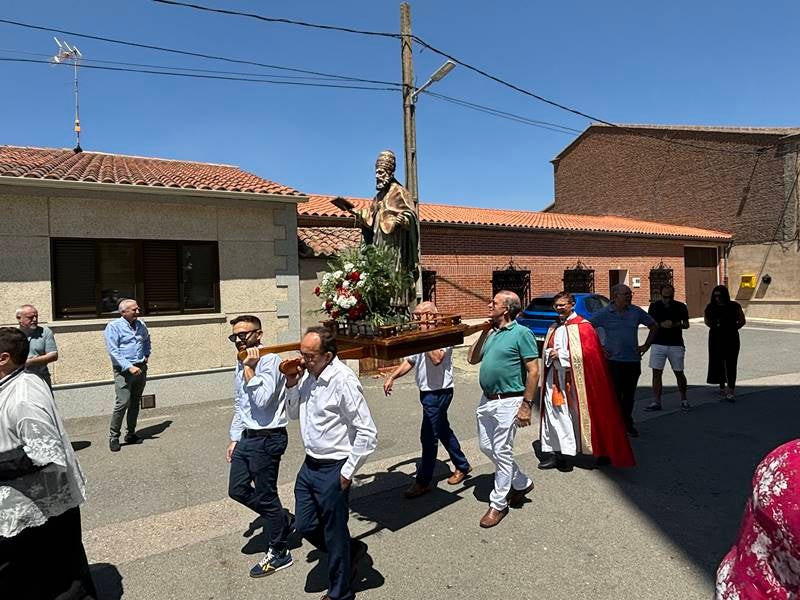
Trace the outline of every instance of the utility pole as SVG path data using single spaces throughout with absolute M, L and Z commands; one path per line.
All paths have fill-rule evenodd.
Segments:
M 414 89 L 412 43 L 410 5 L 404 1 L 401 5 L 401 48 L 404 127 L 404 141 L 406 186 L 412 197 L 417 214 L 419 218 L 417 171 L 415 108 L 413 96 Z

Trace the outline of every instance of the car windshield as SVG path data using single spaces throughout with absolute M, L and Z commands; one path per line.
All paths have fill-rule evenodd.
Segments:
M 548 296 L 546 297 L 541 297 L 533 299 L 529 304 L 526 309 L 526 311 L 533 312 L 553 312 L 553 296 Z
M 584 304 L 586 309 L 591 315 L 609 304 L 609 300 L 603 296 L 597 295 L 592 296 L 585 297 Z

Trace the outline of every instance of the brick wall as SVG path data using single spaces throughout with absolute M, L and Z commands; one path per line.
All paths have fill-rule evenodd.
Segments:
M 797 200 L 792 198 L 783 224 L 778 223 L 794 178 L 796 149 L 775 147 L 763 152 L 759 158 L 752 155 L 731 153 L 738 151 L 752 152 L 756 148 L 774 143 L 780 136 L 663 130 L 645 130 L 648 135 L 667 136 L 685 143 L 717 148 L 728 152 L 699 151 L 693 148 L 666 143 L 623 130 L 595 126 L 555 162 L 555 212 L 597 215 L 607 214 L 681 225 L 688 225 L 733 232 L 736 244 L 756 243 L 772 240 L 775 233 L 796 222 Z M 785 238 L 794 234 L 790 231 L 778 234 Z
M 634 277 L 641 277 L 641 287 L 634 290 L 634 303 L 647 306 L 649 302 L 649 270 L 662 260 L 674 269 L 674 282 L 678 299 L 684 299 L 683 241 L 597 235 L 586 233 L 546 233 L 521 230 L 496 230 L 484 228 L 422 225 L 422 265 L 424 269 L 436 271 L 436 301 L 441 311 L 458 313 L 468 318 L 485 316 L 492 289 L 492 271 L 506 268 L 511 258 L 516 268 L 531 270 L 531 296 L 562 290 L 563 269 L 574 267 L 578 259 L 595 270 L 595 292 L 608 295 L 610 269 L 627 269 L 629 281 Z

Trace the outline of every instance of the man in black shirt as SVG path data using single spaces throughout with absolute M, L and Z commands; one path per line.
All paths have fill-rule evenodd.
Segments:
M 674 299 L 674 287 L 668 284 L 661 287 L 661 300 L 651 303 L 648 312 L 659 326 L 652 343 L 650 354 L 650 366 L 653 372 L 653 383 L 654 401 L 644 410 L 657 411 L 662 409 L 661 399 L 662 393 L 662 375 L 667 359 L 677 379 L 677 385 L 680 393 L 682 410 L 689 410 L 690 406 L 687 397 L 687 382 L 684 371 L 685 348 L 681 330 L 689 328 L 689 319 L 687 305 Z

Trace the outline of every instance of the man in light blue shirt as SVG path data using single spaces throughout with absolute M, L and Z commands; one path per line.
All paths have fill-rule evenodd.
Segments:
M 618 402 L 629 437 L 638 437 L 639 433 L 634 424 L 632 415 L 635 399 L 635 393 L 641 371 L 641 356 L 649 349 L 658 327 L 654 320 L 646 311 L 632 304 L 632 291 L 627 285 L 617 284 L 611 290 L 612 302 L 607 306 L 593 315 L 590 321 L 597 330 L 605 351 Z M 651 330 L 645 343 L 640 346 L 638 340 L 638 325 L 645 325 Z
M 135 433 L 141 398 L 146 382 L 147 362 L 151 352 L 151 344 L 149 331 L 143 322 L 139 320 L 140 309 L 135 299 L 122 299 L 119 304 L 120 317 L 108 323 L 104 332 L 105 342 L 113 366 L 116 400 L 110 426 L 109 449 L 117 453 L 120 449 L 120 438 L 122 421 L 127 411 L 127 432 L 123 441 L 129 444 L 140 443 L 141 439 Z
M 230 428 L 230 441 L 225 459 L 230 463 L 229 486 L 228 492 L 230 497 L 260 515 L 266 524 L 265 531 L 269 537 L 268 553 L 250 570 L 250 577 L 264 577 L 294 564 L 288 548 L 289 523 L 278 494 L 278 478 L 280 463 L 288 443 L 285 397 L 285 378 L 279 371 L 280 358 L 274 354 L 260 355 L 262 331 L 260 319 L 251 315 L 241 315 L 230 321 L 233 331 L 229 339 L 236 347 L 237 352 L 246 352 L 246 356 L 235 364 L 234 414 Z

